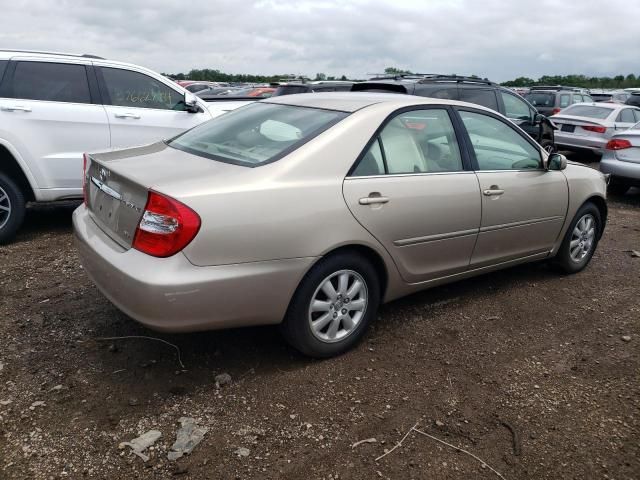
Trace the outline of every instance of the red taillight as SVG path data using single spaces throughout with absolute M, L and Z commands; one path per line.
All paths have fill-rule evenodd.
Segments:
M 559 108 L 554 108 L 552 111 L 552 115 L 554 115 L 560 112 L 562 110 Z
M 82 184 L 83 196 L 83 200 L 85 207 L 88 203 L 88 193 L 87 174 L 88 162 L 89 164 L 88 157 L 88 156 L 85 152 L 83 155 L 83 167 Z
M 190 243 L 198 232 L 201 224 L 200 217 L 190 208 L 176 200 L 150 190 L 143 216 L 136 230 L 133 242 L 133 247 L 147 254 L 158 257 L 169 257 L 180 251 Z
M 608 150 L 620 150 L 633 147 L 629 140 L 621 139 L 611 139 L 607 144 L 605 148 Z
M 606 131 L 606 127 L 600 126 L 581 126 L 582 129 L 593 132 L 600 133 L 605 133 Z

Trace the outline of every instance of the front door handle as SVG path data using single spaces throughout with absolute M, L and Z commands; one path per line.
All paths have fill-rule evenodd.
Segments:
M 390 199 L 387 197 L 376 195 L 371 194 L 369 197 L 360 198 L 359 201 L 359 205 L 363 205 L 384 204 L 389 202 Z
M 32 111 L 30 107 L 23 106 L 19 105 L 15 105 L 13 106 L 4 106 L 0 107 L 0 110 L 10 112 L 17 111 L 30 112 Z
M 125 113 L 116 113 L 115 116 L 117 118 L 121 118 L 125 119 L 128 118 L 135 119 L 139 119 L 141 118 L 140 115 L 132 113 L 127 112 Z
M 505 191 L 501 189 L 496 185 L 492 185 L 489 189 L 485 189 L 482 193 L 486 196 L 498 196 L 503 195 Z

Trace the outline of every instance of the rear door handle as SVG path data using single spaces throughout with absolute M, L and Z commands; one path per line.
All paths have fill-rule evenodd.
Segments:
M 127 112 L 125 113 L 116 113 L 115 116 L 117 118 L 121 118 L 125 119 L 128 118 L 135 119 L 139 119 L 141 118 L 140 115 L 132 113 Z
M 4 106 L 0 107 L 0 110 L 5 111 L 11 112 L 16 111 L 30 112 L 32 111 L 30 107 L 23 106 L 19 105 L 16 105 L 12 106 Z
M 380 195 L 376 196 L 372 196 L 361 198 L 359 200 L 359 204 L 364 205 L 383 204 L 388 203 L 390 199 L 388 197 L 378 196 Z
M 503 195 L 505 191 L 503 189 L 499 189 L 498 186 L 494 185 L 487 189 L 482 192 L 486 196 L 498 196 Z

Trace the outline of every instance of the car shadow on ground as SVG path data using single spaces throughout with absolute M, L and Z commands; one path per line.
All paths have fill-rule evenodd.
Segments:
M 49 234 L 67 233 L 71 231 L 72 227 L 72 212 L 79 206 L 81 201 L 70 201 L 42 204 L 33 204 L 28 207 L 23 225 L 19 231 L 14 242 L 16 243 L 29 241 L 40 235 Z

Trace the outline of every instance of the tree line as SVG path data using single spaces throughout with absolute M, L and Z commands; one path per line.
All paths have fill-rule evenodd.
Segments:
M 502 83 L 503 86 L 512 87 L 523 87 L 539 85 L 563 85 L 580 87 L 585 88 L 601 88 L 610 89 L 640 87 L 640 77 L 632 73 L 627 75 L 619 75 L 612 77 L 592 77 L 584 75 L 565 75 L 543 76 L 536 80 L 526 77 L 521 77 Z
M 522 87 L 538 85 L 564 85 L 588 88 L 606 88 L 610 89 L 621 88 L 640 87 L 640 77 L 632 73 L 625 76 L 619 75 L 612 77 L 599 77 L 583 75 L 546 75 L 536 79 L 525 77 L 519 77 L 513 80 L 503 82 L 502 85 L 509 87 Z M 294 80 L 314 80 L 318 81 L 349 80 L 346 75 L 338 76 L 332 76 L 321 73 L 317 73 L 313 78 L 290 74 L 267 75 L 237 74 L 224 73 L 216 69 L 193 69 L 187 73 L 163 74 L 175 80 L 190 80 L 239 83 L 268 83 L 281 81 L 285 79 Z M 393 67 L 384 68 L 384 75 L 395 75 L 409 74 L 413 72 Z M 356 82 L 363 79 L 351 79 Z

